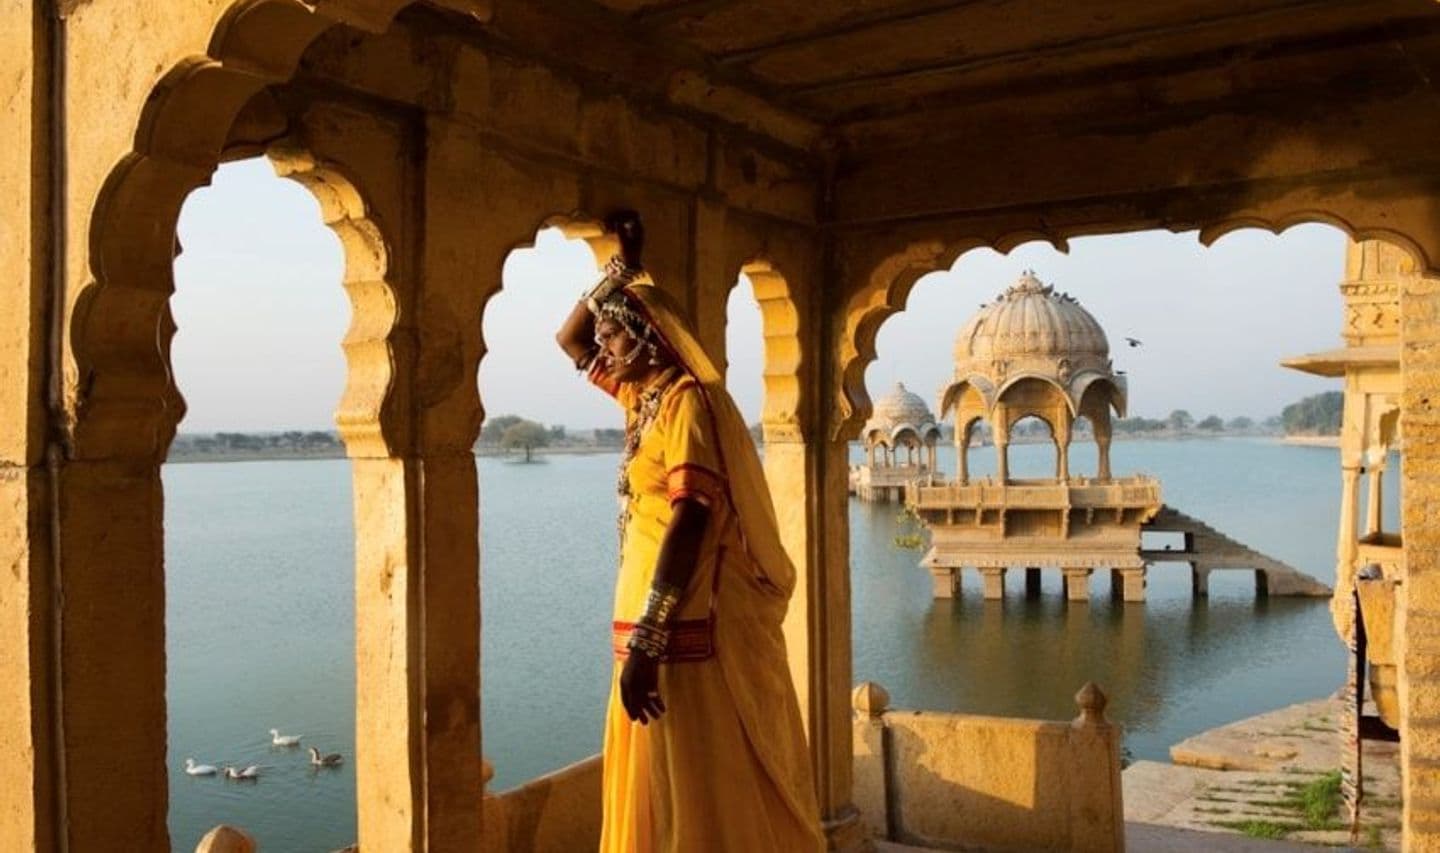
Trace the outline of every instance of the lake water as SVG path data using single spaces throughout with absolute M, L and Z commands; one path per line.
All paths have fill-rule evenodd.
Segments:
M 354 757 L 353 553 L 349 466 L 342 460 L 166 465 L 169 690 L 170 824 L 175 850 L 190 850 L 206 829 L 222 821 L 247 828 L 267 851 L 329 851 L 355 840 L 354 767 L 313 772 L 302 752 L 270 747 L 268 728 L 304 735 L 304 744 Z M 855 679 L 881 682 L 898 706 L 1065 719 L 1075 715 L 1073 693 L 1087 679 L 1102 685 L 1134 757 L 1164 759 L 1171 743 L 1215 725 L 1334 691 L 1343 676 L 1344 658 L 1323 600 L 1255 599 L 1250 573 L 1214 572 L 1209 600 L 1191 602 L 1188 572 L 1181 566 L 1154 567 L 1145 605 L 1111 604 L 1106 581 L 1097 574 L 1089 607 L 1066 607 L 1055 573 L 1046 573 L 1042 599 L 1026 601 L 1015 578 L 1006 602 L 985 604 L 972 576 L 960 601 L 935 601 L 918 552 L 894 547 L 896 506 L 851 503 Z M 615 559 L 613 480 L 616 455 L 554 457 L 530 466 L 492 458 L 478 459 L 482 493 L 484 751 L 496 767 L 498 790 L 597 752 L 609 671 L 608 624 Z M 1113 451 L 1116 472 L 1142 471 L 1162 478 L 1166 502 L 1328 583 L 1332 581 L 1339 480 L 1337 452 L 1256 439 L 1117 442 Z M 263 764 L 266 772 L 257 784 L 189 777 L 180 770 L 187 755 L 206 763 Z M 1043 444 L 1011 447 L 1015 477 L 1050 473 L 1054 452 Z M 1094 445 L 1072 447 L 1073 471 L 1094 471 Z M 971 450 L 972 472 L 993 472 L 993 450 Z M 1386 509 L 1393 525 L 1398 464 L 1391 462 Z M 954 471 L 952 450 L 941 452 L 941 467 Z

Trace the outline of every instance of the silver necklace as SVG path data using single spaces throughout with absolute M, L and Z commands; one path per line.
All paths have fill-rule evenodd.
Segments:
M 623 551 L 625 533 L 631 514 L 631 505 L 633 496 L 628 477 L 628 468 L 638 451 L 642 439 L 658 415 L 662 396 L 674 377 L 668 370 L 652 387 L 641 393 L 635 417 L 627 424 L 626 439 L 617 474 L 616 490 L 619 504 L 617 527 L 620 547 Z

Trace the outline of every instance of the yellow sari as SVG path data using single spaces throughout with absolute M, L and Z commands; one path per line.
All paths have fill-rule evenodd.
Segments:
M 643 434 L 625 473 L 630 491 L 614 605 L 614 670 L 604 732 L 602 853 L 766 853 L 800 853 L 824 850 L 802 725 L 788 668 L 781 625 L 796 573 L 780 544 L 770 498 L 751 438 L 718 373 L 667 297 L 651 285 L 635 284 L 625 289 L 682 364 L 662 379 L 658 413 Z M 687 496 L 709 504 L 711 515 L 697 568 L 675 618 L 669 650 L 660 669 L 660 692 L 667 712 L 646 726 L 630 721 L 620 701 L 618 683 L 630 627 L 642 613 L 674 501 Z M 642 388 L 608 385 L 598 374 L 591 377 L 627 408 L 627 424 L 633 424 Z

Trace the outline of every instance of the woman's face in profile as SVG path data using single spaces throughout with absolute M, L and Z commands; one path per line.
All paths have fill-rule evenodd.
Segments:
M 623 325 L 609 318 L 602 318 L 595 326 L 595 342 L 600 348 L 599 356 L 606 374 L 611 379 L 622 382 L 636 381 L 644 377 L 652 368 L 647 352 L 637 351 L 643 346 Z

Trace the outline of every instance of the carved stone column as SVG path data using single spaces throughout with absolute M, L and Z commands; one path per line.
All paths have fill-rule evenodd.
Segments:
M 959 597 L 961 589 L 961 570 L 947 567 L 932 567 L 930 571 L 932 578 L 932 594 L 935 599 L 950 599 Z
M 1112 428 L 1108 417 L 1092 419 L 1092 426 L 1098 452 L 1097 479 L 1103 481 L 1112 479 L 1110 452 L 1112 439 Z
M 1198 568 L 1195 563 L 1191 563 L 1192 571 L 1192 596 L 1196 598 L 1201 598 L 1208 597 L 1208 582 L 1210 570 Z
M 1065 593 L 1067 601 L 1089 603 L 1089 583 L 1092 569 L 1085 567 L 1064 567 L 1063 572 Z
M 1403 384 L 1401 415 L 1405 437 L 1405 459 L 1402 468 L 1402 531 L 1407 575 L 1399 590 L 1395 629 L 1400 638 L 1399 687 L 1402 725 L 1401 758 L 1404 810 L 1401 818 L 1406 850 L 1440 850 L 1440 737 L 1440 673 L 1435 664 L 1440 658 L 1440 528 L 1433 511 L 1440 499 L 1440 398 L 1433 389 L 1440 387 L 1440 279 L 1408 278 L 1401 284 L 1401 365 Z
M 1331 605 L 1332 616 L 1337 630 L 1342 637 L 1350 637 L 1353 630 L 1353 613 L 1349 603 L 1354 587 L 1355 562 L 1358 550 L 1358 495 L 1361 471 L 1358 459 L 1342 459 L 1342 486 L 1339 516 L 1336 558 L 1336 583 Z
M 1006 567 L 987 566 L 978 568 L 982 577 L 983 589 L 983 596 L 985 600 L 1003 600 L 1005 591 Z
M 968 467 L 969 427 L 957 427 L 956 434 L 956 462 L 957 466 L 956 481 L 959 485 L 968 485 L 969 480 Z
M 1146 598 L 1146 568 L 1127 568 L 1120 571 L 1123 582 L 1123 600 L 1127 603 L 1143 603 Z
M 1383 456 L 1380 462 L 1370 465 L 1368 471 L 1366 524 L 1365 522 L 1365 535 L 1371 535 L 1381 532 L 1383 528 L 1383 476 L 1385 466 Z

